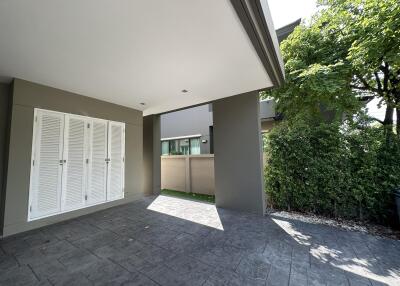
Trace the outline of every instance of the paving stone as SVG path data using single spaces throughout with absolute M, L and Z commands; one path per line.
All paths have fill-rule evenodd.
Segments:
M 265 285 L 271 286 L 289 285 L 290 271 L 290 266 L 288 267 L 277 267 L 274 265 L 272 265 L 267 279 L 267 284 Z
M 229 285 L 236 286 L 263 286 L 265 285 L 265 281 L 257 279 L 254 279 L 246 277 L 234 277 L 229 281 Z
M 29 266 L 37 277 L 41 280 L 45 280 L 49 278 L 50 277 L 52 277 L 65 274 L 65 272 L 68 272 L 65 266 L 62 264 L 57 260 L 45 260 L 39 262 L 35 264 L 29 264 Z
M 39 282 L 39 281 L 32 271 L 29 267 L 24 265 L 24 266 L 13 268 L 5 272 L 2 272 L 0 276 L 0 285 L 33 285 Z
M 118 235 L 114 233 L 107 230 L 105 231 L 101 231 L 91 235 L 89 235 L 83 238 L 72 242 L 75 246 L 92 251 L 96 249 L 111 243 L 119 239 Z
M 66 272 L 66 273 L 56 276 L 48 278 L 48 279 L 52 285 L 59 286 L 69 286 L 73 285 L 86 286 L 92 286 L 93 282 L 88 279 L 85 275 L 79 272 L 71 273 Z
M 17 261 L 14 257 L 15 256 L 9 255 L 2 255 L 0 258 L 0 271 L 7 271 L 13 268 L 19 267 L 19 265 Z
M 308 285 L 307 278 L 307 270 L 300 271 L 296 271 L 292 269 L 291 269 L 289 281 L 289 285 L 292 286 L 306 286 Z
M 124 277 L 129 275 L 129 272 L 117 264 L 107 259 L 103 259 L 98 261 L 83 269 L 82 271 L 90 281 L 91 281 L 95 284 L 106 283 L 116 280 L 119 277 Z
M 188 280 L 193 281 L 197 281 L 202 284 L 208 279 L 210 275 L 214 273 L 213 267 L 202 262 L 192 257 L 183 254 L 179 254 L 169 260 L 167 264 L 169 268 L 174 270 L 181 275 L 185 276 Z
M 240 263 L 242 257 L 242 253 L 237 249 L 229 247 L 215 247 L 208 251 L 204 251 L 200 249 L 195 256 L 196 257 L 203 262 L 210 265 L 225 268 L 234 271 Z
M 321 273 L 316 272 L 312 271 L 309 271 L 307 274 L 308 285 L 311 286 L 322 286 L 322 285 L 326 286 L 326 281 L 323 274 Z
M 46 258 L 58 258 L 64 256 L 64 255 L 73 251 L 77 249 L 76 247 L 69 242 L 65 240 L 61 240 L 54 243 L 44 246 L 43 245 L 40 249 L 43 254 Z
M 79 249 L 77 249 L 65 255 L 58 259 L 60 263 L 64 265 L 69 271 L 82 271 L 86 268 L 100 260 L 99 258 L 89 252 L 85 250 Z
M 153 264 L 149 262 L 143 258 L 135 255 L 130 255 L 129 257 L 115 262 L 128 271 L 133 273 L 138 272 L 143 273 L 147 273 L 153 270 L 156 266 L 156 264 Z
M 237 273 L 244 277 L 255 279 L 259 279 L 266 280 L 268 276 L 271 266 L 268 262 L 266 262 L 264 258 L 261 256 L 251 255 L 253 256 L 246 257 L 242 259 L 236 270 Z
M 171 240 L 167 244 L 163 245 L 163 247 L 171 251 L 178 253 L 184 253 L 189 254 L 195 247 L 199 245 L 202 241 L 198 239 L 194 236 L 190 234 L 185 233 L 181 233 Z
M 156 286 L 161 285 L 156 283 L 147 277 L 139 273 L 134 273 L 127 277 L 127 279 L 124 278 L 122 282 L 118 281 L 118 280 L 122 280 L 120 278 L 116 281 L 111 281 L 113 282 L 107 285 L 118 285 L 118 284 L 126 286 Z
M 91 252 L 97 256 L 104 258 L 109 258 L 113 260 L 119 261 L 124 259 L 144 249 L 146 245 L 138 241 L 131 238 L 123 238 L 116 240 L 109 244 L 102 247 L 97 248 Z
M 215 268 L 214 271 L 203 285 L 214 286 L 220 285 L 239 286 L 245 285 L 246 286 L 251 286 L 253 285 L 258 286 L 265 285 L 265 281 L 264 280 L 248 278 L 249 277 L 242 276 L 234 272 L 221 268 Z
M 166 262 L 171 258 L 175 255 L 174 254 L 164 249 L 154 245 L 148 245 L 148 246 L 137 253 L 136 256 L 137 256 L 153 264 L 158 264 Z
M 159 286 L 178 285 L 202 286 L 227 285 L 274 285 L 297 286 L 308 285 L 381 286 L 385 285 L 400 286 L 400 242 L 315 224 L 311 224 L 278 217 L 273 215 L 265 217 L 217 209 L 213 205 L 194 202 L 183 202 L 179 199 L 167 198 L 156 212 L 147 208 L 153 203 L 155 197 L 149 197 L 125 205 L 112 208 L 61 223 L 0 240 L 0 285 L 155 285 Z M 216 212 L 223 229 L 217 228 Z
M 194 284 L 193 285 L 191 281 L 184 280 L 186 279 L 166 266 L 161 265 L 156 267 L 152 270 L 146 274 L 150 279 L 161 285 L 166 286 L 177 286 L 192 285 L 194 286 L 199 284 Z
M 139 240 L 143 242 L 150 243 L 155 245 L 162 246 L 166 245 L 173 239 L 178 236 L 179 233 L 177 232 L 164 227 L 160 228 L 152 229 L 150 226 L 150 228 L 146 230 L 137 236 L 135 237 Z
M 18 251 L 15 255 L 16 258 L 20 264 L 29 264 L 36 263 L 40 261 L 45 260 L 45 257 L 41 251 L 39 246 L 39 247 L 25 248 L 21 251 Z

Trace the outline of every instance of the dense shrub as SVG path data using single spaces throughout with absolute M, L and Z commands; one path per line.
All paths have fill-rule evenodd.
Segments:
M 266 162 L 265 175 L 265 182 L 268 204 L 274 208 L 300 211 L 350 219 L 367 220 L 385 224 L 393 222 L 394 216 L 394 206 L 393 189 L 400 186 L 400 143 L 394 135 L 387 135 L 382 128 L 356 125 L 339 126 L 339 124 L 311 124 L 300 121 L 293 123 L 283 122 L 268 134 L 265 141 Z

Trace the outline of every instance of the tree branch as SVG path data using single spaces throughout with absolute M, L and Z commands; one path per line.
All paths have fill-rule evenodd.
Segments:
M 380 68 L 381 72 L 382 71 L 384 75 L 383 82 L 383 91 L 388 92 L 388 88 L 389 74 L 389 66 L 387 62 L 384 62 L 384 66 L 381 65 Z
M 371 117 L 372 120 L 373 118 L 373 120 L 378 122 L 382 124 L 384 124 L 384 121 L 377 119 L 379 118 Z
M 377 72 L 374 72 L 376 83 L 377 81 L 378 91 L 380 93 L 382 93 L 382 84 L 380 80 Z
M 365 87 L 365 86 L 363 87 L 354 85 L 350 85 L 350 88 L 357 89 L 363 91 L 370 91 L 379 93 L 380 91 L 378 89 L 370 87 Z
M 356 76 L 363 84 L 365 88 L 369 88 L 368 89 L 372 87 L 368 84 L 368 83 L 362 76 L 357 73 Z

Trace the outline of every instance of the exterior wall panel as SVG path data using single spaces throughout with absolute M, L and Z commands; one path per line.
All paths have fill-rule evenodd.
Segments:
M 15 79 L 13 85 L 13 101 L 7 177 L 3 235 L 5 236 L 75 217 L 120 204 L 126 203 L 143 196 L 143 127 L 142 112 L 136 110 L 56 89 L 18 79 Z M 126 122 L 126 128 L 125 195 L 123 199 L 70 212 L 31 222 L 27 221 L 32 142 L 33 122 L 34 118 L 33 113 L 35 108 L 39 108 L 122 122 Z

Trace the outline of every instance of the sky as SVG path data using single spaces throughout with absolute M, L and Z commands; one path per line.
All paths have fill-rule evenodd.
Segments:
M 281 28 L 281 27 L 293 22 L 300 18 L 304 21 L 310 18 L 317 10 L 317 0 L 268 0 L 268 2 L 274 25 L 275 29 Z M 383 120 L 385 112 L 385 107 L 383 106 L 379 109 L 377 105 L 380 100 L 372 100 L 367 106 L 369 115 L 379 119 Z
M 291 23 L 300 18 L 304 19 L 306 18 L 310 18 L 317 9 L 316 6 L 316 0 L 268 0 L 269 7 L 271 12 L 274 25 L 275 29 L 277 29 L 290 23 Z

